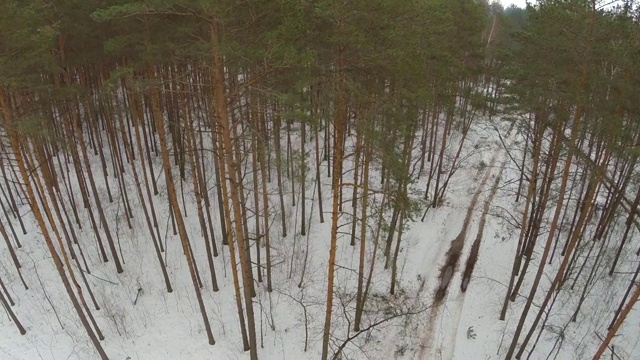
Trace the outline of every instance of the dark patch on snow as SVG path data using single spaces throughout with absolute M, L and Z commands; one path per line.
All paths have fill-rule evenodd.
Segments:
M 464 271 L 462 276 L 461 291 L 465 293 L 471 279 L 478 257 L 486 220 L 489 210 L 489 206 L 495 195 L 505 165 L 503 164 L 494 182 L 489 196 L 485 203 L 481 217 L 476 238 L 473 244 L 469 255 L 467 259 Z
M 449 285 L 453 276 L 459 260 L 464 243 L 464 239 L 466 235 L 466 226 L 463 226 L 463 231 L 452 241 L 449 249 L 446 254 L 447 255 L 447 259 L 444 265 L 440 270 L 439 281 L 439 285 L 435 295 L 435 301 L 439 303 L 444 299 Z M 464 220 L 468 222 L 468 219 Z
M 461 289 L 462 292 L 465 292 L 467 288 L 469 283 L 478 258 L 478 255 L 481 241 L 483 232 L 482 228 L 478 229 L 478 234 L 472 246 L 471 251 L 467 259 L 465 267 L 462 278 Z

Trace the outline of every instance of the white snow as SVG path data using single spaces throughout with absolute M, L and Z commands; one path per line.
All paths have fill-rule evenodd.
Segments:
M 359 336 L 343 351 L 346 359 L 499 359 L 503 357 L 520 314 L 523 296 L 510 305 L 506 321 L 498 320 L 515 250 L 519 230 L 497 215 L 509 211 L 519 219 L 522 203 L 514 204 L 514 192 L 517 187 L 515 165 L 508 161 L 488 218 L 477 264 L 466 293 L 460 293 L 461 273 L 476 232 L 478 219 L 493 178 L 485 185 L 468 228 L 463 250 L 441 306 L 433 306 L 433 295 L 438 285 L 438 276 L 451 240 L 460 232 L 469 203 L 486 170 L 496 176 L 500 166 L 479 169 L 481 161 L 488 165 L 494 156 L 506 160 L 505 152 L 488 120 L 482 118 L 473 127 L 463 151 L 464 164 L 451 181 L 443 206 L 429 210 L 424 222 L 417 218 L 408 225 L 401 246 L 397 295 L 388 295 L 390 272 L 382 269 L 385 260 L 379 253 L 367 308 L 380 310 L 366 312 L 363 327 L 383 318 L 385 312 L 411 307 L 427 309 L 411 318 L 400 317 Z M 215 347 L 208 344 L 179 240 L 172 234 L 163 177 L 159 176 L 160 193 L 154 200 L 166 247 L 166 259 L 174 293 L 166 292 L 142 214 L 134 211 L 133 230 L 127 229 L 115 179 L 110 175 L 114 202 L 109 204 L 105 193 L 102 199 L 112 231 L 120 246 L 125 272 L 117 275 L 113 263 L 101 263 L 86 211 L 79 208 L 83 229 L 76 230 L 91 268 L 88 278 L 102 310 L 93 312 L 106 338 L 102 343 L 111 359 L 151 360 L 162 359 L 249 359 L 249 354 L 242 351 L 227 247 L 221 247 L 219 230 L 215 235 L 221 254 L 215 261 L 220 292 L 212 292 L 192 190 L 185 191 L 186 211 L 189 233 L 204 284 L 203 294 L 216 341 Z M 299 193 L 294 208 L 288 193 L 285 200 L 290 235 L 281 238 L 277 196 L 272 195 L 271 229 L 274 291 L 269 294 L 264 283 L 256 287 L 258 294 L 254 300 L 260 359 L 319 359 L 324 320 L 330 213 L 325 213 L 325 223 L 320 225 L 316 199 L 309 236 L 299 236 L 300 212 Z M 97 356 L 67 297 L 27 204 L 23 202 L 19 210 L 25 217 L 28 233 L 19 237 L 24 247 L 17 250 L 29 291 L 22 287 L 4 245 L 0 246 L 0 273 L 16 303 L 13 309 L 28 331 L 21 337 L 7 316 L 0 317 L 0 358 L 16 360 L 47 359 L 93 359 Z M 628 277 L 619 277 L 613 282 L 603 278 L 592 290 L 604 295 L 589 298 L 575 323 L 568 323 L 574 305 L 576 296 L 561 294 L 531 359 L 589 359 L 600 342 L 593 332 L 603 335 L 612 312 L 629 281 Z M 331 347 L 335 350 L 353 332 L 349 328 L 355 306 L 355 285 L 357 280 L 358 246 L 351 247 L 347 235 L 339 240 Z M 615 341 L 617 354 L 623 359 L 638 359 L 638 326 L 640 319 L 637 311 L 632 313 Z M 307 198 L 311 199 L 314 188 L 314 154 L 311 142 L 307 147 L 310 172 L 307 184 Z M 329 180 L 324 162 L 322 178 L 325 211 L 330 208 Z M 139 203 L 131 176 L 125 178 L 133 208 Z M 517 134 L 512 136 L 513 156 L 518 157 L 525 141 Z M 539 258 L 535 256 L 522 289 L 528 289 Z M 545 276 L 534 304 L 539 304 L 551 278 Z M 307 248 L 308 263 L 302 289 L 298 285 Z M 97 180 L 101 182 L 99 159 L 94 156 L 92 165 Z M 425 184 L 422 180 L 412 185 L 417 197 L 423 193 Z M 625 254 L 629 259 L 619 271 L 632 271 L 633 255 Z M 346 202 L 342 221 L 349 221 L 350 204 Z M 379 187 L 379 173 L 373 171 L 371 185 Z M 560 329 L 564 332 L 561 347 L 555 342 Z M 308 328 L 308 351 L 304 351 L 306 321 Z M 497 120 L 503 135 L 509 124 Z M 155 159 L 155 174 L 161 170 L 159 159 Z M 135 306 L 133 302 L 139 288 L 143 290 Z M 370 202 L 380 203 L 380 196 L 372 195 Z M 367 254 L 367 268 L 372 256 L 370 247 Z M 635 237 L 628 249 L 639 245 Z M 344 196 L 350 199 L 351 191 L 346 188 Z M 313 203 L 307 200 L 307 216 Z M 214 224 L 219 225 L 214 205 Z M 344 168 L 354 167 L 349 159 Z M 469 337 L 470 328 L 476 337 Z M 78 188 L 72 176 L 72 186 Z

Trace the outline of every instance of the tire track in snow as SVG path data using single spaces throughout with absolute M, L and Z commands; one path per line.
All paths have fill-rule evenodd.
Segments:
M 478 227 L 478 231 L 466 262 L 462 277 L 461 288 L 462 293 L 465 293 L 474 270 L 478 257 L 480 246 L 483 236 L 484 228 L 491 203 L 497 192 L 498 186 L 506 165 L 506 160 L 503 162 L 492 186 L 491 191 L 485 202 Z
M 443 357 L 442 348 L 437 348 L 435 356 L 424 357 L 431 354 L 435 335 L 436 320 L 441 318 L 443 303 L 447 295 L 447 291 L 455 272 L 464 244 L 465 237 L 473 216 L 479 198 L 492 172 L 487 170 L 470 203 L 460 233 L 451 241 L 449 249 L 446 254 L 447 259 L 439 274 L 439 285 L 434 295 L 435 301 L 434 306 L 431 310 L 420 347 L 421 347 L 417 360 L 434 358 L 447 359 L 452 359 L 454 353 L 458 327 L 460 321 L 465 299 L 464 290 L 456 297 L 453 312 L 450 312 L 454 318 L 452 323 L 456 325 L 448 328 L 448 338 L 454 340 L 446 342 L 440 342 L 441 345 L 451 344 L 445 348 L 447 357 Z M 502 162 L 496 179 L 492 185 L 491 192 L 485 204 L 481 218 L 481 224 L 476 239 L 478 250 L 482 235 L 485 217 L 491 202 L 497 191 L 497 187 L 507 162 L 508 158 Z M 493 168 L 499 156 L 504 151 L 496 150 L 493 155 L 488 169 Z M 509 137 L 514 127 L 512 123 L 506 133 L 505 138 Z
M 492 185 L 490 194 L 485 201 L 478 227 L 477 234 L 466 262 L 461 281 L 461 291 L 454 301 L 454 309 L 452 313 L 454 318 L 449 327 L 449 336 L 443 343 L 446 350 L 446 355 L 442 359 L 453 359 L 455 350 L 459 325 L 466 296 L 465 293 L 472 275 L 478 257 L 480 246 L 483 236 L 487 216 L 492 202 L 497 192 L 498 186 L 505 168 L 507 161 L 503 160 L 498 173 Z
M 446 296 L 448 287 L 455 272 L 464 243 L 468 227 L 474 214 L 475 207 L 484 187 L 488 180 L 491 174 L 490 169 L 494 166 L 500 152 L 496 151 L 493 156 L 490 164 L 480 184 L 476 190 L 469 206 L 460 233 L 450 243 L 449 249 L 446 254 L 447 260 L 440 270 L 438 287 L 435 293 L 435 303 L 430 312 L 429 319 L 422 342 L 421 349 L 417 359 L 426 359 L 425 354 L 431 354 L 431 347 L 435 334 L 434 334 L 436 319 L 440 318 L 440 315 L 443 301 Z

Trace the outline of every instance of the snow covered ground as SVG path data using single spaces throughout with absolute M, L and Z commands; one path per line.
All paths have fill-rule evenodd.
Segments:
M 418 218 L 411 222 L 401 245 L 398 292 L 388 296 L 390 272 L 382 269 L 383 257 L 377 258 L 376 277 L 367 305 L 381 310 L 367 315 L 363 327 L 380 319 L 386 307 L 391 311 L 410 306 L 425 310 L 411 317 L 398 317 L 359 336 L 345 348 L 344 357 L 351 359 L 502 359 L 520 314 L 521 298 L 511 305 L 505 321 L 498 321 L 519 233 L 504 217 L 504 210 L 519 214 L 521 204 L 514 203 L 515 172 L 491 122 L 483 118 L 473 126 L 463 153 L 467 159 L 452 179 L 443 206 L 429 210 L 423 223 Z M 187 206 L 187 224 L 204 283 L 203 294 L 216 341 L 215 347 L 208 344 L 178 237 L 173 235 L 168 218 L 167 196 L 161 179 L 159 195 L 154 199 L 166 242 L 166 260 L 174 291 L 166 292 L 143 217 L 135 213 L 133 230 L 129 230 L 123 217 L 122 205 L 116 195 L 113 203 L 104 203 L 124 261 L 125 273 L 117 274 L 112 263 L 101 263 L 86 213 L 82 211 L 84 229 L 77 231 L 92 272 L 87 275 L 101 310 L 93 312 L 106 338 L 102 343 L 111 359 L 134 360 L 177 359 L 248 359 L 250 355 L 242 350 L 227 248 L 215 260 L 220 292 L 213 292 L 205 269 L 206 259 L 195 206 Z M 260 347 L 258 352 L 261 359 L 319 359 L 325 308 L 326 276 L 330 223 L 319 224 L 317 202 L 307 201 L 307 214 L 314 208 L 309 236 L 299 235 L 300 211 L 299 201 L 294 208 L 287 195 L 288 227 L 293 230 L 286 238 L 281 238 L 275 204 L 271 216 L 274 271 L 274 291 L 269 294 L 261 283 L 254 302 Z M 19 209 L 25 218 L 28 234 L 21 236 L 23 247 L 17 251 L 29 291 L 21 285 L 4 246 L 0 246 L 0 272 L 16 304 L 14 311 L 27 329 L 26 336 L 20 336 L 7 316 L 0 317 L 0 359 L 93 359 L 97 356 L 68 299 L 26 202 Z M 612 309 L 606 298 L 587 304 L 577 322 L 562 328 L 569 316 L 557 304 L 531 359 L 590 359 L 598 344 L 594 331 L 602 335 L 610 316 L 595 316 Z M 351 333 L 349 328 L 354 306 L 358 247 L 351 247 L 346 236 L 339 243 L 332 347 L 336 349 Z M 460 233 L 475 193 L 479 195 L 468 224 L 464 244 L 457 267 L 450 278 L 444 300 L 436 302 L 434 296 L 450 244 Z M 461 276 L 487 200 L 490 204 L 476 266 L 466 292 L 461 292 Z M 619 356 L 623 359 L 640 359 L 639 315 L 633 312 L 621 332 L 626 339 L 620 341 Z M 628 284 L 626 280 L 616 285 L 602 280 L 594 289 L 610 296 Z M 524 142 L 515 131 L 506 139 L 516 157 Z M 308 262 L 302 288 L 298 288 L 306 251 Z M 494 120 L 504 137 L 510 124 Z M 412 185 L 417 195 L 424 190 L 424 181 Z M 495 178 L 500 175 L 497 192 L 491 197 Z M 195 202 L 193 193 L 185 192 L 186 202 Z M 306 188 L 310 199 L 315 185 L 311 181 Z M 562 346 L 556 343 L 555 333 L 562 332 Z M 125 179 L 133 195 L 133 178 Z M 548 288 L 550 279 L 544 277 L 542 289 Z M 329 191 L 324 190 L 325 204 L 329 204 Z M 131 194 L 130 199 L 134 207 L 138 200 Z M 330 179 L 323 175 L 326 190 Z M 558 301 L 574 301 L 560 296 Z M 93 166 L 99 171 L 97 158 Z

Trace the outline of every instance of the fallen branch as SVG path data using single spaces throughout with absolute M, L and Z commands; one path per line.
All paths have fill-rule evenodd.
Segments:
M 332 358 L 334 360 L 338 360 L 340 355 L 346 346 L 363 333 L 368 332 L 378 326 L 400 317 L 416 315 L 424 312 L 432 307 L 431 305 L 424 308 L 418 310 L 412 311 L 408 311 L 394 314 L 389 317 L 382 319 L 371 324 L 367 327 L 357 332 L 350 336 L 342 343 L 334 354 Z

